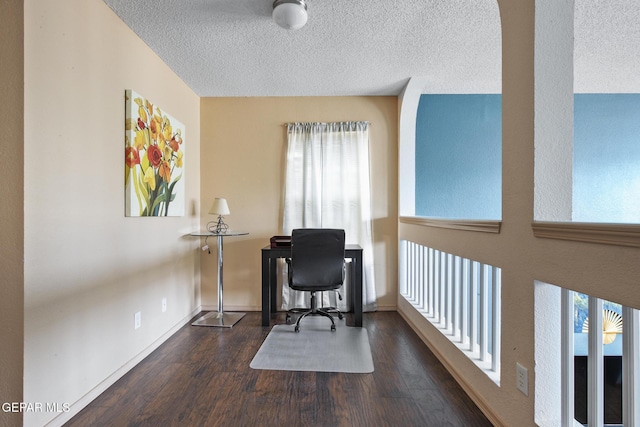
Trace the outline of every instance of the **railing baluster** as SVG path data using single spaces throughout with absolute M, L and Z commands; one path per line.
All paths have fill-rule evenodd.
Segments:
M 453 293 L 453 255 L 447 253 L 447 269 L 446 292 L 446 313 L 445 317 L 446 321 L 446 330 L 451 334 L 453 330 L 452 327 L 452 311 L 453 303 L 452 305 Z
M 429 279 L 429 248 L 423 246 L 422 261 L 423 265 L 422 274 L 423 279 L 422 286 L 424 295 L 424 299 L 423 303 L 424 307 L 424 314 L 428 316 L 429 308 L 429 300 L 428 289 L 429 283 L 428 285 Z
M 419 270 L 418 261 L 418 253 L 420 250 L 420 245 L 414 242 L 413 249 L 411 256 L 411 263 L 413 286 L 413 298 L 416 303 L 420 303 L 420 283 L 418 279 L 418 268 Z
M 485 264 L 480 263 L 479 268 L 480 277 L 479 286 L 479 344 L 480 360 L 483 361 L 487 360 L 488 348 L 488 318 L 489 314 L 488 303 L 488 272 Z
M 461 280 L 460 257 L 455 255 L 453 270 L 454 268 L 453 296 L 452 303 L 453 307 L 452 320 L 452 329 L 453 335 L 457 340 L 460 335 L 460 284 Z
M 405 297 L 407 296 L 406 268 L 404 264 L 406 261 L 406 252 L 407 240 L 401 240 L 399 246 L 399 256 L 398 258 L 399 270 L 398 274 L 399 278 L 400 294 Z
M 433 312 L 431 306 L 433 299 L 433 294 L 431 290 L 431 287 L 433 283 L 432 275 L 433 273 L 432 262 L 433 264 L 433 255 L 432 253 L 433 249 L 427 247 L 427 281 L 426 285 L 427 289 L 426 288 L 427 296 L 427 316 L 431 316 Z
M 441 271 L 439 283 L 439 311 L 440 315 L 438 323 L 442 326 L 446 323 L 446 308 L 445 304 L 446 300 L 446 285 L 447 263 L 447 253 L 441 253 L 441 257 L 440 264 Z
M 443 273 L 441 287 L 441 319 L 440 326 L 446 333 L 448 318 L 448 291 L 449 269 L 449 254 L 445 252 L 442 260 L 443 266 Z
M 412 287 L 412 297 L 414 302 L 417 301 L 419 289 L 419 284 L 416 277 L 416 253 L 418 249 L 418 245 L 414 243 L 412 246 L 411 263 L 411 273 L 413 286 Z
M 627 307 L 622 307 L 623 321 L 623 355 L 622 359 L 623 365 L 623 385 L 623 426 L 636 426 L 640 425 L 640 311 Z
M 500 370 L 501 348 L 501 268 L 491 266 L 492 276 L 492 320 L 491 324 L 492 332 L 492 349 L 491 353 L 492 359 L 492 371 L 497 372 Z
M 413 296 L 414 304 L 417 305 L 419 301 L 419 295 L 420 291 L 419 288 L 420 288 L 417 276 L 418 267 L 417 264 L 417 253 L 419 250 L 419 245 L 414 243 L 414 248 L 412 252 L 412 274 L 414 285 L 414 289 Z
M 424 267 L 424 251 L 425 247 L 421 245 L 418 246 L 417 258 L 416 263 L 418 267 L 417 270 L 417 279 L 419 299 L 418 302 L 420 309 L 422 313 L 426 312 L 426 292 L 425 288 Z
M 462 301 L 461 302 L 462 311 L 461 328 L 462 343 L 466 342 L 470 343 L 469 324 L 469 311 L 470 295 L 471 273 L 471 262 L 469 259 L 465 259 L 463 265 Z M 472 350 L 470 346 L 468 350 Z
M 561 315 L 561 359 L 561 365 L 562 375 L 561 382 L 563 398 L 561 412 L 563 426 L 572 426 L 574 423 L 574 356 L 574 292 L 566 289 L 562 289 L 561 296 L 561 302 L 562 306 Z
M 470 307 L 469 311 L 470 323 L 470 350 L 475 353 L 478 345 L 478 328 L 477 330 L 478 319 L 478 263 L 472 260 L 472 271 L 470 291 Z
M 410 266 L 411 242 L 407 242 L 405 246 L 405 257 L 403 261 L 404 267 L 405 293 L 407 300 L 411 301 L 411 280 L 410 273 L 411 271 Z
M 440 316 L 439 305 L 440 285 L 441 275 L 440 254 L 440 250 L 435 250 L 434 255 L 434 294 L 433 298 L 434 300 L 433 304 L 434 308 L 434 318 L 436 322 L 439 322 Z
M 441 285 L 441 297 L 440 301 L 441 309 L 441 316 L 440 327 L 446 331 L 448 319 L 448 297 L 449 265 L 449 253 L 443 253 L 442 262 L 442 267 L 443 271 Z
M 591 427 L 603 427 L 604 421 L 603 360 L 603 339 L 602 328 L 603 306 L 601 299 L 593 297 L 589 297 L 588 307 L 589 311 L 588 362 L 588 394 L 588 425 Z

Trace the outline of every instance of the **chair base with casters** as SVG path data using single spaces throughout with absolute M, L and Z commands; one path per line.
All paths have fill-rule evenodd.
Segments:
M 336 311 L 339 319 L 343 320 L 343 315 L 340 311 L 333 307 L 323 308 L 318 308 L 317 304 L 316 291 L 311 292 L 311 308 L 303 309 L 298 308 L 289 310 L 286 315 L 286 323 L 291 325 L 291 314 L 300 314 L 295 325 L 295 332 L 300 332 L 300 323 L 302 319 L 308 316 L 321 316 L 329 318 L 331 321 L 331 331 L 335 331 L 336 327 L 334 319 L 331 312 Z
M 322 316 L 330 318 L 332 323 L 331 330 L 334 331 L 336 330 L 334 319 L 332 314 L 335 313 L 341 321 L 344 317 L 343 313 L 336 307 L 317 307 L 317 303 L 316 292 L 311 292 L 311 308 L 296 308 L 288 310 L 286 314 L 286 324 L 292 324 L 292 314 L 300 314 L 296 322 L 295 332 L 299 332 L 300 328 L 299 326 L 302 319 L 307 316 Z

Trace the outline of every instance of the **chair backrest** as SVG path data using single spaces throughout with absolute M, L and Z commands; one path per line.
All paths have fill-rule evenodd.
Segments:
M 291 260 L 289 280 L 289 284 L 293 289 L 302 290 L 328 290 L 340 288 L 344 281 L 344 274 L 345 232 L 341 229 L 296 229 L 292 231 L 291 250 Z

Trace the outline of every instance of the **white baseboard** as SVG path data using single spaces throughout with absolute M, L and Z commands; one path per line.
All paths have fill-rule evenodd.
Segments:
M 141 352 L 112 374 L 77 401 L 71 404 L 68 412 L 63 412 L 45 425 L 48 427 L 59 427 L 63 425 L 76 415 L 96 398 L 122 377 L 155 350 L 176 332 L 185 325 L 197 314 L 204 309 L 201 307 L 197 307 L 188 315 L 182 319 L 175 325 Z

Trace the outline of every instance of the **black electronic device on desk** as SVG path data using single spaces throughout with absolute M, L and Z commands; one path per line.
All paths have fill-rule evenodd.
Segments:
M 286 247 L 290 247 L 291 245 L 291 236 L 272 236 L 270 239 L 270 248 Z

